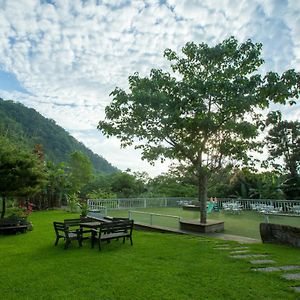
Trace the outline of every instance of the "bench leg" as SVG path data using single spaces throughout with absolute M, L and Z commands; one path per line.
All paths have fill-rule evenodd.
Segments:
M 133 245 L 132 236 L 130 236 L 131 247 Z
M 99 237 L 99 251 L 101 251 L 101 239 Z
M 65 243 L 64 249 L 67 249 L 71 243 L 71 242 L 68 238 Z
M 91 234 L 91 248 L 94 248 L 95 238 L 96 234 L 97 233 L 93 232 Z
M 54 245 L 57 246 L 59 239 L 59 237 L 57 237 Z

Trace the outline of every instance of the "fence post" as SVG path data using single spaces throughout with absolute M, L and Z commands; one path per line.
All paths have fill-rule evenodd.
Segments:
M 147 208 L 147 199 L 145 197 L 144 202 L 144 208 Z
M 269 216 L 265 214 L 264 215 L 264 221 L 265 223 L 269 223 Z
M 129 209 L 128 213 L 128 217 L 130 221 L 131 219 L 131 211 Z
M 150 212 L 150 225 L 153 225 L 153 216 Z

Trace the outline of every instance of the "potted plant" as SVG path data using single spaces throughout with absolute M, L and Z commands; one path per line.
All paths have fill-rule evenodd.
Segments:
M 81 218 L 86 218 L 89 210 L 89 207 L 86 201 L 82 201 L 82 202 L 78 204 L 80 208 L 81 212 Z

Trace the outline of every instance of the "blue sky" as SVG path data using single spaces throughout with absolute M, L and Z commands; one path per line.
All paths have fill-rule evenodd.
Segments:
M 137 71 L 143 75 L 149 74 L 151 68 L 169 69 L 163 55 L 164 48 L 170 48 L 179 52 L 186 42 L 191 41 L 215 44 L 232 35 L 243 41 L 250 38 L 255 42 L 263 43 L 264 70 L 280 72 L 290 68 L 300 71 L 300 0 L 164 0 L 101 0 L 97 1 L 63 0 L 42 1 L 32 0 L 0 0 L 0 98 L 13 99 L 37 110 L 45 116 L 54 120 L 87 146 L 121 169 L 131 168 L 136 171 L 148 171 L 152 176 L 168 169 L 166 165 L 157 164 L 153 167 L 140 160 L 140 153 L 133 149 L 120 149 L 118 140 L 105 138 L 96 129 L 98 121 L 104 117 L 104 108 L 110 101 L 109 93 L 117 86 L 126 89 L 128 85 L 128 76 Z M 287 119 L 300 119 L 300 104 L 291 108 L 283 110 Z
M 14 73 L 11 73 L 0 70 L 0 90 L 11 91 L 17 91 L 23 93 L 28 93 L 21 85 L 19 81 L 17 79 Z

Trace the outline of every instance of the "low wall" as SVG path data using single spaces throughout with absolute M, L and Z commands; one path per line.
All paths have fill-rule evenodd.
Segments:
M 295 247 L 300 248 L 300 228 L 298 227 L 294 227 L 286 225 L 275 224 L 269 223 L 261 223 L 260 226 L 260 233 L 263 243 L 270 243 L 281 244 L 290 245 Z
M 183 205 L 182 208 L 183 210 L 196 211 L 200 211 L 200 206 L 198 205 Z
M 220 232 L 224 231 L 224 223 L 225 222 L 221 221 L 208 220 L 207 223 L 200 223 L 200 221 L 198 220 L 180 220 L 180 229 L 186 231 L 205 233 L 214 232 Z

